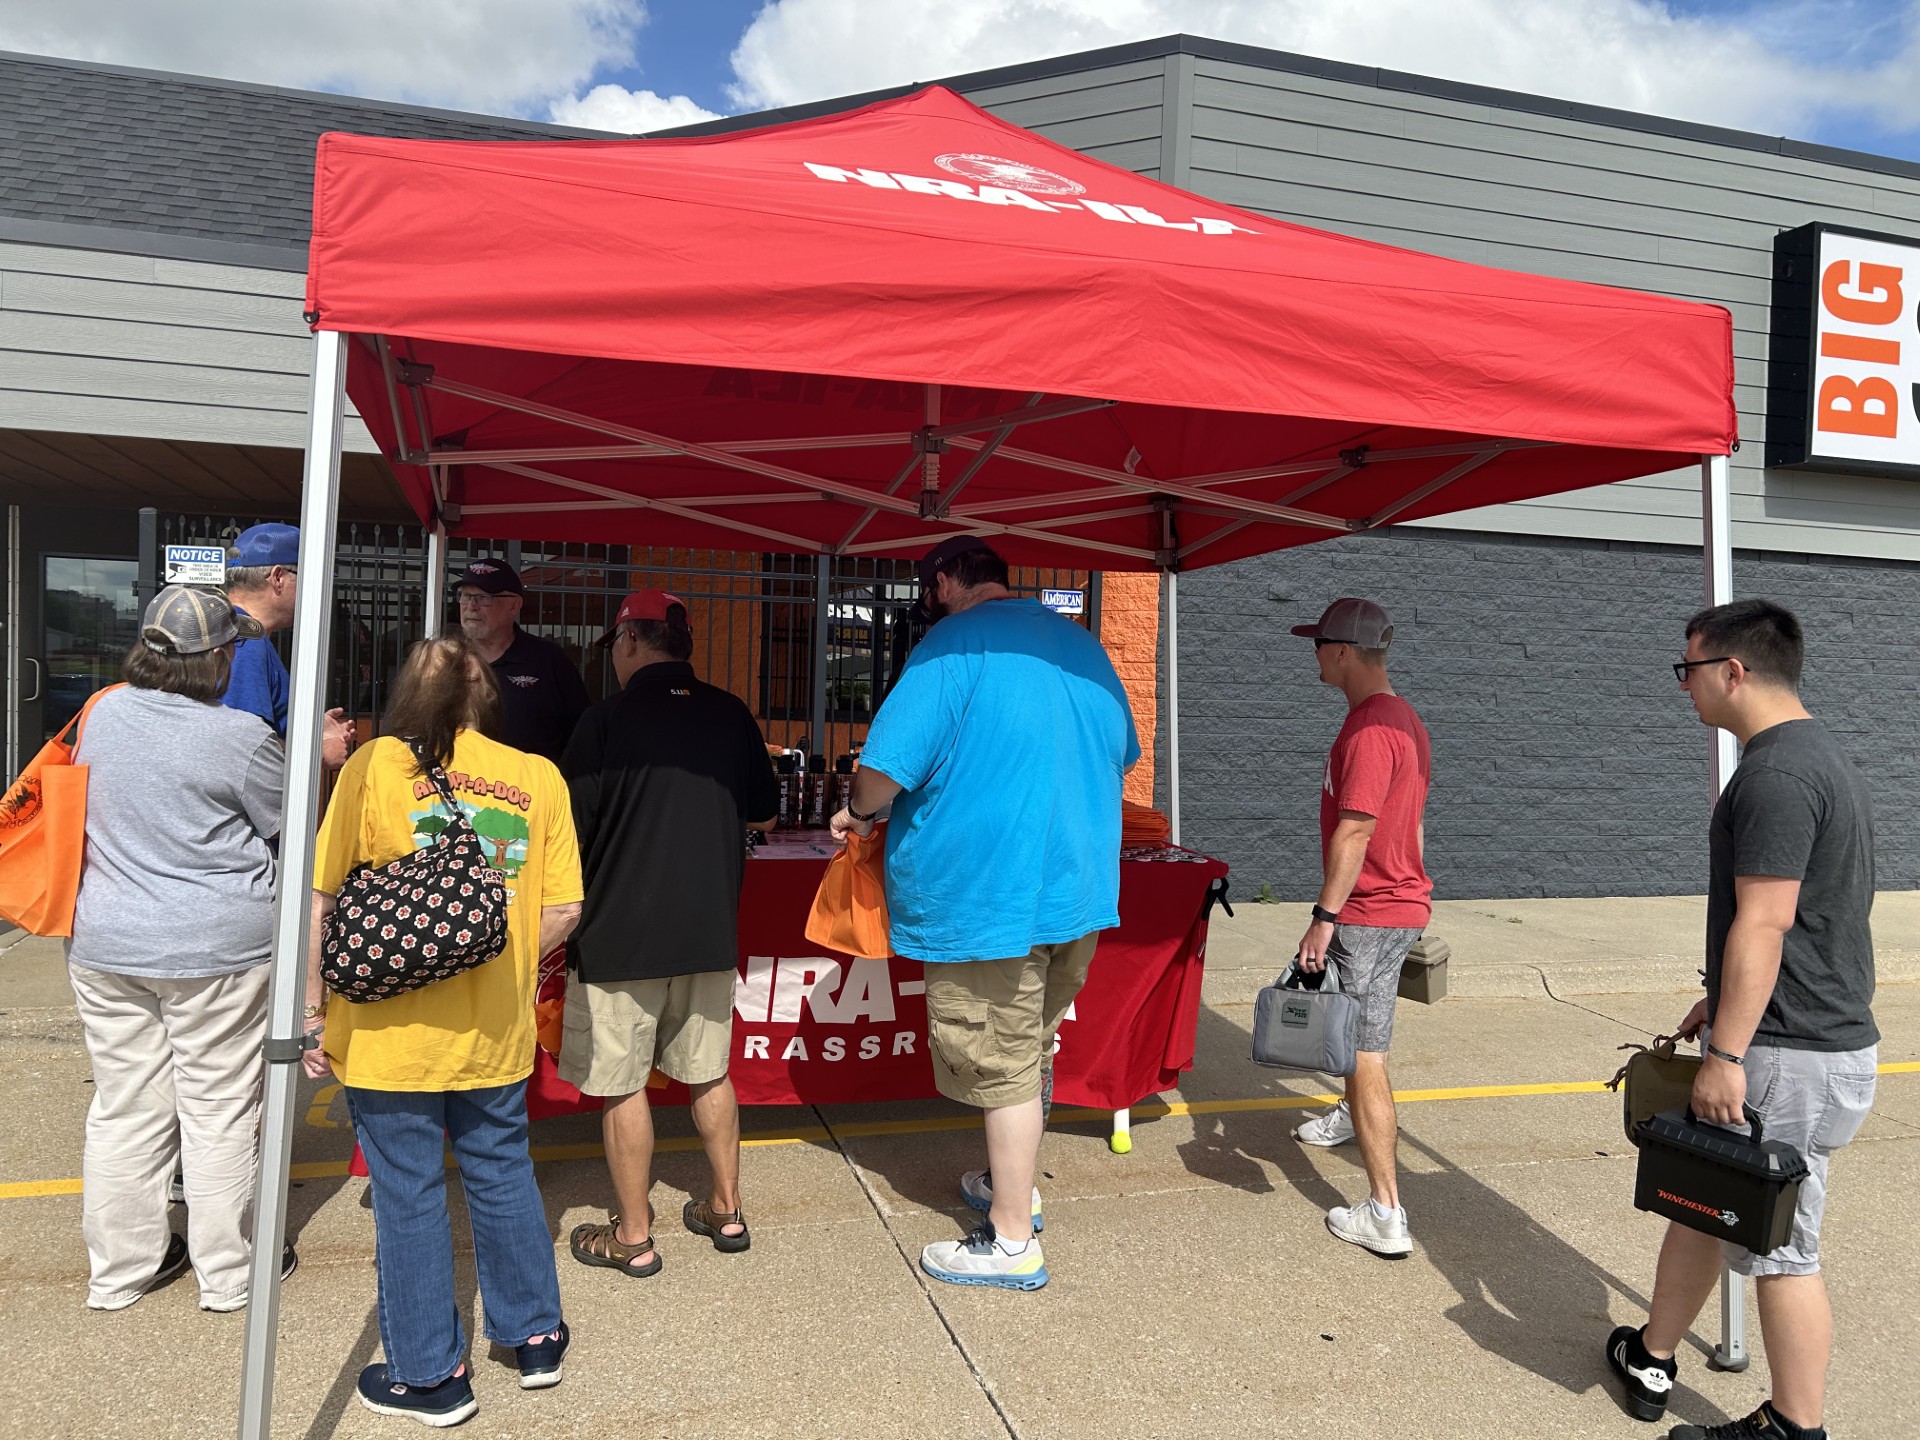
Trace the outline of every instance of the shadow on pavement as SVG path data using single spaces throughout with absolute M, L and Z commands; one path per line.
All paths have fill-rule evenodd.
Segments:
M 1407 1131 L 1403 1120 L 1399 1143 L 1425 1157 L 1434 1168 L 1401 1173 L 1400 1186 L 1419 1249 L 1459 1297 L 1444 1313 L 1474 1344 L 1576 1395 L 1599 1386 L 1618 1398 L 1602 1350 L 1611 1326 L 1609 1300 L 1616 1295 L 1644 1314 L 1649 1298 L 1543 1226 L 1532 1215 Z M 1310 1153 L 1290 1133 L 1313 1108 L 1194 1115 L 1194 1138 L 1178 1147 L 1189 1174 L 1258 1194 L 1274 1191 L 1264 1166 L 1275 1167 L 1304 1202 L 1320 1211 L 1356 1201 L 1368 1192 L 1363 1168 L 1352 1145 Z M 1201 1010 L 1197 1051 L 1201 1056 L 1246 1053 L 1250 1034 L 1216 1011 Z M 1261 1095 L 1284 1097 L 1339 1089 L 1337 1081 L 1265 1071 L 1248 1063 Z M 1670 1409 L 1679 1420 L 1716 1425 L 1729 1417 L 1685 1384 L 1676 1387 Z M 1327 1164 L 1352 1172 L 1338 1183 L 1321 1172 Z

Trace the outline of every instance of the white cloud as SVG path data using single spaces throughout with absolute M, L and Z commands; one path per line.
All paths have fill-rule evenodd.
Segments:
M 1920 0 L 1898 0 L 1895 24 L 1887 24 L 1889 5 L 1858 0 L 1761 0 L 1737 13 L 1677 15 L 1657 0 L 1333 0 L 955 0 L 909 5 L 896 0 L 771 0 L 748 27 L 733 54 L 733 101 L 748 109 L 790 104 L 1182 32 L 1344 61 L 1770 133 L 1808 133 L 1825 114 L 1856 114 L 1893 133 L 1920 127 Z M 1851 45 L 1835 37 L 1848 30 L 1868 38 Z
M 324 4 L 279 0 L 10 0 L 0 8 L 0 49 L 167 70 L 496 113 L 527 113 L 559 96 L 573 95 L 600 70 L 629 65 L 646 12 L 641 0 L 327 0 Z
M 585 94 L 554 101 L 549 108 L 549 118 L 557 124 L 629 134 L 639 134 L 719 118 L 686 95 L 663 96 L 651 90 L 631 91 L 616 84 L 601 84 Z

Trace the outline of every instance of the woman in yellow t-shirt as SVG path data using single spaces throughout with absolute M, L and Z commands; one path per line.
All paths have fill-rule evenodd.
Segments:
M 570 1334 L 562 1320 L 554 1252 L 529 1154 L 525 1092 L 535 1048 L 534 1007 L 539 959 L 564 940 L 577 921 L 583 885 L 567 788 L 554 764 L 488 738 L 498 727 L 500 696 L 491 668 L 458 632 L 416 644 L 398 676 L 383 736 L 358 751 L 341 771 L 317 840 L 307 1017 L 321 1047 L 308 1053 L 309 1074 L 333 1073 L 342 1083 L 370 1175 L 375 1222 L 379 1320 L 385 1359 L 361 1372 L 358 1392 L 369 1409 L 445 1425 L 459 1423 L 477 1410 L 464 1355 L 467 1341 L 455 1297 L 442 1144 L 451 1143 L 467 1199 L 488 1339 L 516 1350 L 523 1389 L 557 1385 Z M 500 956 L 460 975 L 387 999 L 357 1005 L 326 993 L 318 976 L 322 934 L 341 886 L 354 868 L 379 867 L 434 842 L 452 818 L 420 755 L 440 766 L 462 811 L 502 872 L 509 902 L 508 940 Z

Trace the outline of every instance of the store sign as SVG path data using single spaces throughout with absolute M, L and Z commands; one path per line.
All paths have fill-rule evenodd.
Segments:
M 1084 613 L 1085 605 L 1085 594 L 1083 590 L 1073 589 L 1043 589 L 1041 593 L 1041 603 L 1047 608 L 1063 615 L 1080 615 Z
M 223 586 L 226 579 L 227 551 L 223 545 L 167 545 L 164 554 L 164 583 L 170 585 Z
M 1920 241 L 1813 225 L 1780 236 L 1776 248 L 1775 313 L 1770 368 L 1777 370 L 1770 385 L 1769 464 L 1920 476 Z

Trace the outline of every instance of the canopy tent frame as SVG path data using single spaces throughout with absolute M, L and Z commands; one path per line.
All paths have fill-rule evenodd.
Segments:
M 815 554 L 817 627 L 834 558 L 919 552 L 950 535 L 1000 537 L 1009 559 L 1165 575 L 1170 821 L 1180 837 L 1178 594 L 1181 570 L 1399 522 L 1653 473 L 1723 449 L 1734 439 L 1731 316 L 1691 302 L 1466 265 L 1237 211 L 1065 149 L 933 87 L 895 101 L 719 139 L 502 144 L 323 135 L 318 147 L 306 311 L 315 336 L 284 826 L 268 1034 L 269 1080 L 240 1434 L 266 1436 L 308 923 L 339 452 L 348 371 L 357 405 L 429 530 L 429 620 L 445 620 L 447 541 L 481 517 L 628 538 Z M 773 408 L 753 376 L 842 387 L 804 411 Z M 1725 459 L 1704 464 L 1724 527 Z M 516 213 L 516 227 L 474 226 L 481 213 Z
M 704 442 L 686 440 L 450 378 L 435 367 L 397 359 L 388 336 L 362 336 L 380 362 L 401 451 L 397 460 L 429 468 L 436 519 L 648 508 L 695 520 L 800 553 L 855 555 L 899 549 L 898 539 L 856 544 L 860 532 L 880 512 L 950 524 L 946 534 L 928 533 L 925 545 L 953 535 L 1015 535 L 1176 571 L 1193 555 L 1258 519 L 1344 534 L 1377 529 L 1509 451 L 1553 448 L 1553 442 L 1500 437 L 1375 451 L 1363 445 L 1339 455 L 1174 478 L 1142 476 L 1005 444 L 1015 428 L 1110 409 L 1112 400 L 1034 395 L 1023 408 L 978 419 L 940 424 L 940 385 L 923 385 L 927 422 L 914 431 Z M 671 502 L 545 469 L 560 462 L 693 460 L 788 485 L 786 492 L 681 497 Z M 433 391 L 623 441 L 612 445 L 554 445 L 471 450 L 434 443 L 429 394 Z M 1291 504 L 1362 468 L 1459 456 L 1458 463 L 1363 518 L 1337 516 Z M 1205 514 L 1235 522 L 1181 548 L 1153 550 L 1075 535 L 1066 527 L 1110 519 L 1148 516 L 1162 505 L 1176 521 L 1180 513 Z M 715 512 L 811 500 L 851 500 L 866 508 L 841 542 L 830 544 Z M 954 506 L 954 497 L 992 457 L 1097 482 L 1072 492 Z M 882 490 L 756 458 L 766 454 L 906 447 L 911 454 L 892 484 Z M 567 494 L 515 502 L 462 504 L 446 494 L 446 469 L 456 465 L 518 476 Z M 1283 504 L 1237 494 L 1228 487 L 1293 475 L 1313 476 Z M 970 463 L 946 492 L 939 491 L 939 454 L 948 447 L 972 452 Z M 1021 523 L 995 519 L 1009 509 L 1066 508 L 1070 513 Z M 419 444 L 408 435 L 399 395 L 409 391 Z M 923 477 L 917 503 L 896 493 L 917 469 Z M 1077 506 L 1109 504 L 1119 497 L 1142 503 L 1082 512 Z

